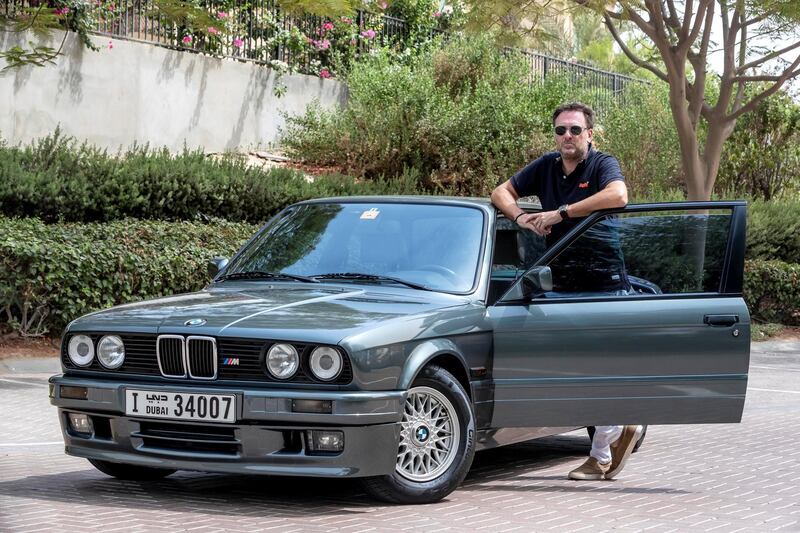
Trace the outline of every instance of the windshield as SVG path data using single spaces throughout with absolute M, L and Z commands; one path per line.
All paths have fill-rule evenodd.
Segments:
M 476 208 L 446 205 L 383 203 L 328 203 L 299 205 L 285 211 L 258 235 L 226 269 L 226 277 L 236 273 L 263 272 L 337 280 L 344 282 L 400 283 L 405 282 L 432 290 L 451 292 L 468 292 L 474 285 L 481 248 L 484 222 L 482 211 Z

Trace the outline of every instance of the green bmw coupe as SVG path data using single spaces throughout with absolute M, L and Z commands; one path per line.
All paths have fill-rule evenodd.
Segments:
M 67 326 L 61 343 L 63 374 L 51 377 L 51 401 L 58 408 L 67 454 L 86 458 L 102 472 L 124 479 L 157 479 L 178 470 L 300 476 L 359 477 L 373 497 L 400 503 L 434 502 L 454 491 L 469 471 L 475 451 L 597 424 L 738 423 L 742 414 L 748 377 L 750 320 L 742 295 L 746 210 L 744 202 L 649 204 L 593 213 L 551 248 L 536 235 L 504 219 L 487 200 L 427 197 L 353 197 L 306 201 L 288 207 L 271 220 L 230 259 L 216 258 L 208 264 L 212 281 L 201 291 L 119 306 L 80 317 Z

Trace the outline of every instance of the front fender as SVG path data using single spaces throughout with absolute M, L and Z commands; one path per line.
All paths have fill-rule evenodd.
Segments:
M 397 386 L 398 390 L 407 390 L 411 385 L 419 373 L 425 366 L 429 362 L 438 356 L 444 354 L 455 357 L 458 359 L 464 370 L 465 375 L 468 375 L 468 366 L 465 358 L 455 343 L 448 339 L 439 338 L 426 341 L 414 348 L 404 364 L 400 374 Z

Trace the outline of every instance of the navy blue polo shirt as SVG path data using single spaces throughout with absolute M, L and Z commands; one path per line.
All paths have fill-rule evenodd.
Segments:
M 556 210 L 561 205 L 575 203 L 591 196 L 604 188 L 613 181 L 625 181 L 618 162 L 613 156 L 596 150 L 590 145 L 586 158 L 568 175 L 564 174 L 560 152 L 550 152 L 533 161 L 513 176 L 511 182 L 519 197 L 535 195 L 540 201 L 544 211 Z M 571 218 L 553 226 L 551 234 L 547 236 L 548 248 L 583 219 Z

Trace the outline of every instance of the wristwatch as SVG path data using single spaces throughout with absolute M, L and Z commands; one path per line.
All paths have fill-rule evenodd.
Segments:
M 563 204 L 565 205 L 561 205 L 558 209 L 558 212 L 562 219 L 562 220 L 569 219 L 568 209 L 569 205 L 567 204 Z

